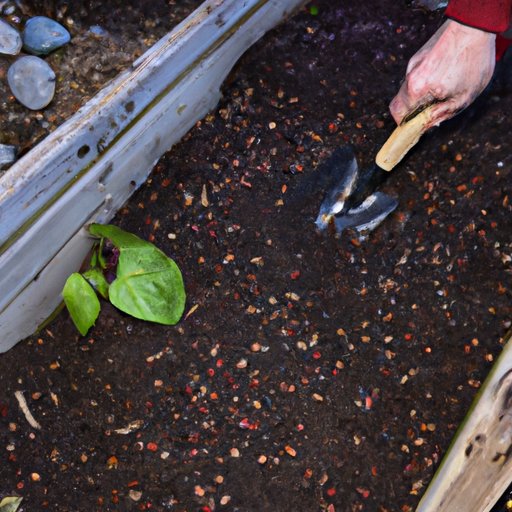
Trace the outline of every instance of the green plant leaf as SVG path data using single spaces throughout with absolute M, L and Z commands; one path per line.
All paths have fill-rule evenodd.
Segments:
M 95 243 L 93 247 L 92 252 L 91 259 L 89 265 L 92 268 L 98 266 L 98 248 L 99 244 L 97 243 Z
M 127 232 L 113 225 L 91 224 L 89 227 L 89 232 L 93 235 L 102 238 L 109 239 L 114 245 L 120 249 L 122 248 L 135 247 L 142 247 L 147 246 L 155 248 L 152 244 L 139 238 L 135 235 Z
M 99 266 L 103 269 L 107 268 L 106 267 L 106 263 L 105 259 L 103 255 L 103 250 L 104 240 L 103 237 L 100 241 L 96 250 L 97 258 Z
M 167 325 L 172 325 L 178 322 L 183 313 L 185 305 L 185 292 L 181 273 L 175 262 L 169 259 L 167 266 L 157 271 L 148 273 L 144 272 L 125 275 L 116 279 L 110 286 L 109 295 L 111 303 L 121 310 L 137 318 Z
M 4 497 L 0 502 L 0 512 L 16 512 L 18 509 L 23 499 L 22 497 Z
M 69 276 L 66 282 L 62 293 L 65 304 L 75 325 L 81 334 L 85 336 L 90 328 L 95 322 L 99 314 L 100 308 L 100 304 L 97 296 L 94 290 L 84 277 L 78 273 L 74 273 Z
M 101 269 L 99 268 L 92 268 L 82 274 L 83 276 L 91 285 L 103 298 L 108 299 L 109 291 L 109 285 Z
M 116 226 L 92 224 L 89 229 L 91 234 L 109 239 L 120 251 L 116 272 L 116 278 L 110 286 L 109 291 L 109 298 L 112 304 L 121 310 L 139 319 L 170 325 L 177 323 L 183 313 L 186 299 L 182 275 L 175 262 L 152 244 L 122 230 Z

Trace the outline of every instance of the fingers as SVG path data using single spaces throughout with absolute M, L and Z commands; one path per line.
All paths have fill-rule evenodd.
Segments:
M 437 126 L 442 122 L 448 120 L 459 112 L 464 108 L 464 105 L 455 99 L 449 99 L 436 104 L 432 107 L 431 112 L 430 119 L 426 127 L 428 129 Z
M 430 91 L 427 84 L 425 83 L 415 87 L 413 85 L 414 76 L 411 74 L 407 76 L 398 93 L 391 102 L 389 108 L 392 116 L 397 124 L 401 124 L 404 118 L 422 106 L 427 105 L 433 102 L 435 98 Z
M 393 99 L 390 104 L 389 107 L 390 112 L 397 125 L 400 125 L 403 119 L 407 114 L 409 110 L 409 104 L 408 106 L 407 96 L 403 91 L 405 83 L 403 83 L 397 95 Z

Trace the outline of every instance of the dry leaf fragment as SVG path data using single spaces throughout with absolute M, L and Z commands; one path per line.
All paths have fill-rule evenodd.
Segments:
M 185 320 L 197 310 L 199 306 L 198 304 L 193 305 L 190 309 L 186 314 L 184 318 Z
M 143 420 L 135 420 L 131 422 L 130 422 L 126 427 L 114 430 L 115 433 L 123 435 L 126 435 L 135 431 L 139 429 L 143 426 Z

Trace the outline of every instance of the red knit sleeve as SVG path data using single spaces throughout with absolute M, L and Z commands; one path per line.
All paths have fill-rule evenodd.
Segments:
M 445 12 L 446 16 L 467 25 L 487 31 L 497 33 L 506 31 L 509 27 L 511 15 L 512 4 L 512 0 L 450 0 L 447 8 Z

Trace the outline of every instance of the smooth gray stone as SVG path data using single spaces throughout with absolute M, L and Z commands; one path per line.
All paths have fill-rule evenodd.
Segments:
M 43 60 L 38 57 L 32 56 L 24 56 L 15 61 L 10 67 L 7 74 L 8 83 L 13 94 L 19 102 L 28 108 L 34 110 L 38 110 L 47 106 L 53 98 L 55 92 L 56 78 L 55 74 L 49 65 Z
M 93 25 L 89 27 L 89 32 L 97 36 L 104 37 L 108 36 L 109 35 L 107 31 L 102 27 L 98 25 Z
M 6 164 L 10 164 L 15 161 L 16 157 L 16 150 L 15 146 L 3 144 L 0 144 L 0 168 Z
M 37 55 L 46 55 L 69 42 L 71 38 L 69 32 L 62 25 L 55 21 L 44 16 L 37 16 L 27 20 L 22 36 L 24 49 L 28 52 Z
M 416 0 L 415 4 L 416 4 L 425 8 L 431 11 L 439 10 L 442 9 L 446 8 L 448 4 L 448 0 Z
M 22 47 L 22 39 L 18 31 L 6 22 L 0 19 L 0 53 L 10 55 L 17 55 L 20 51 Z

